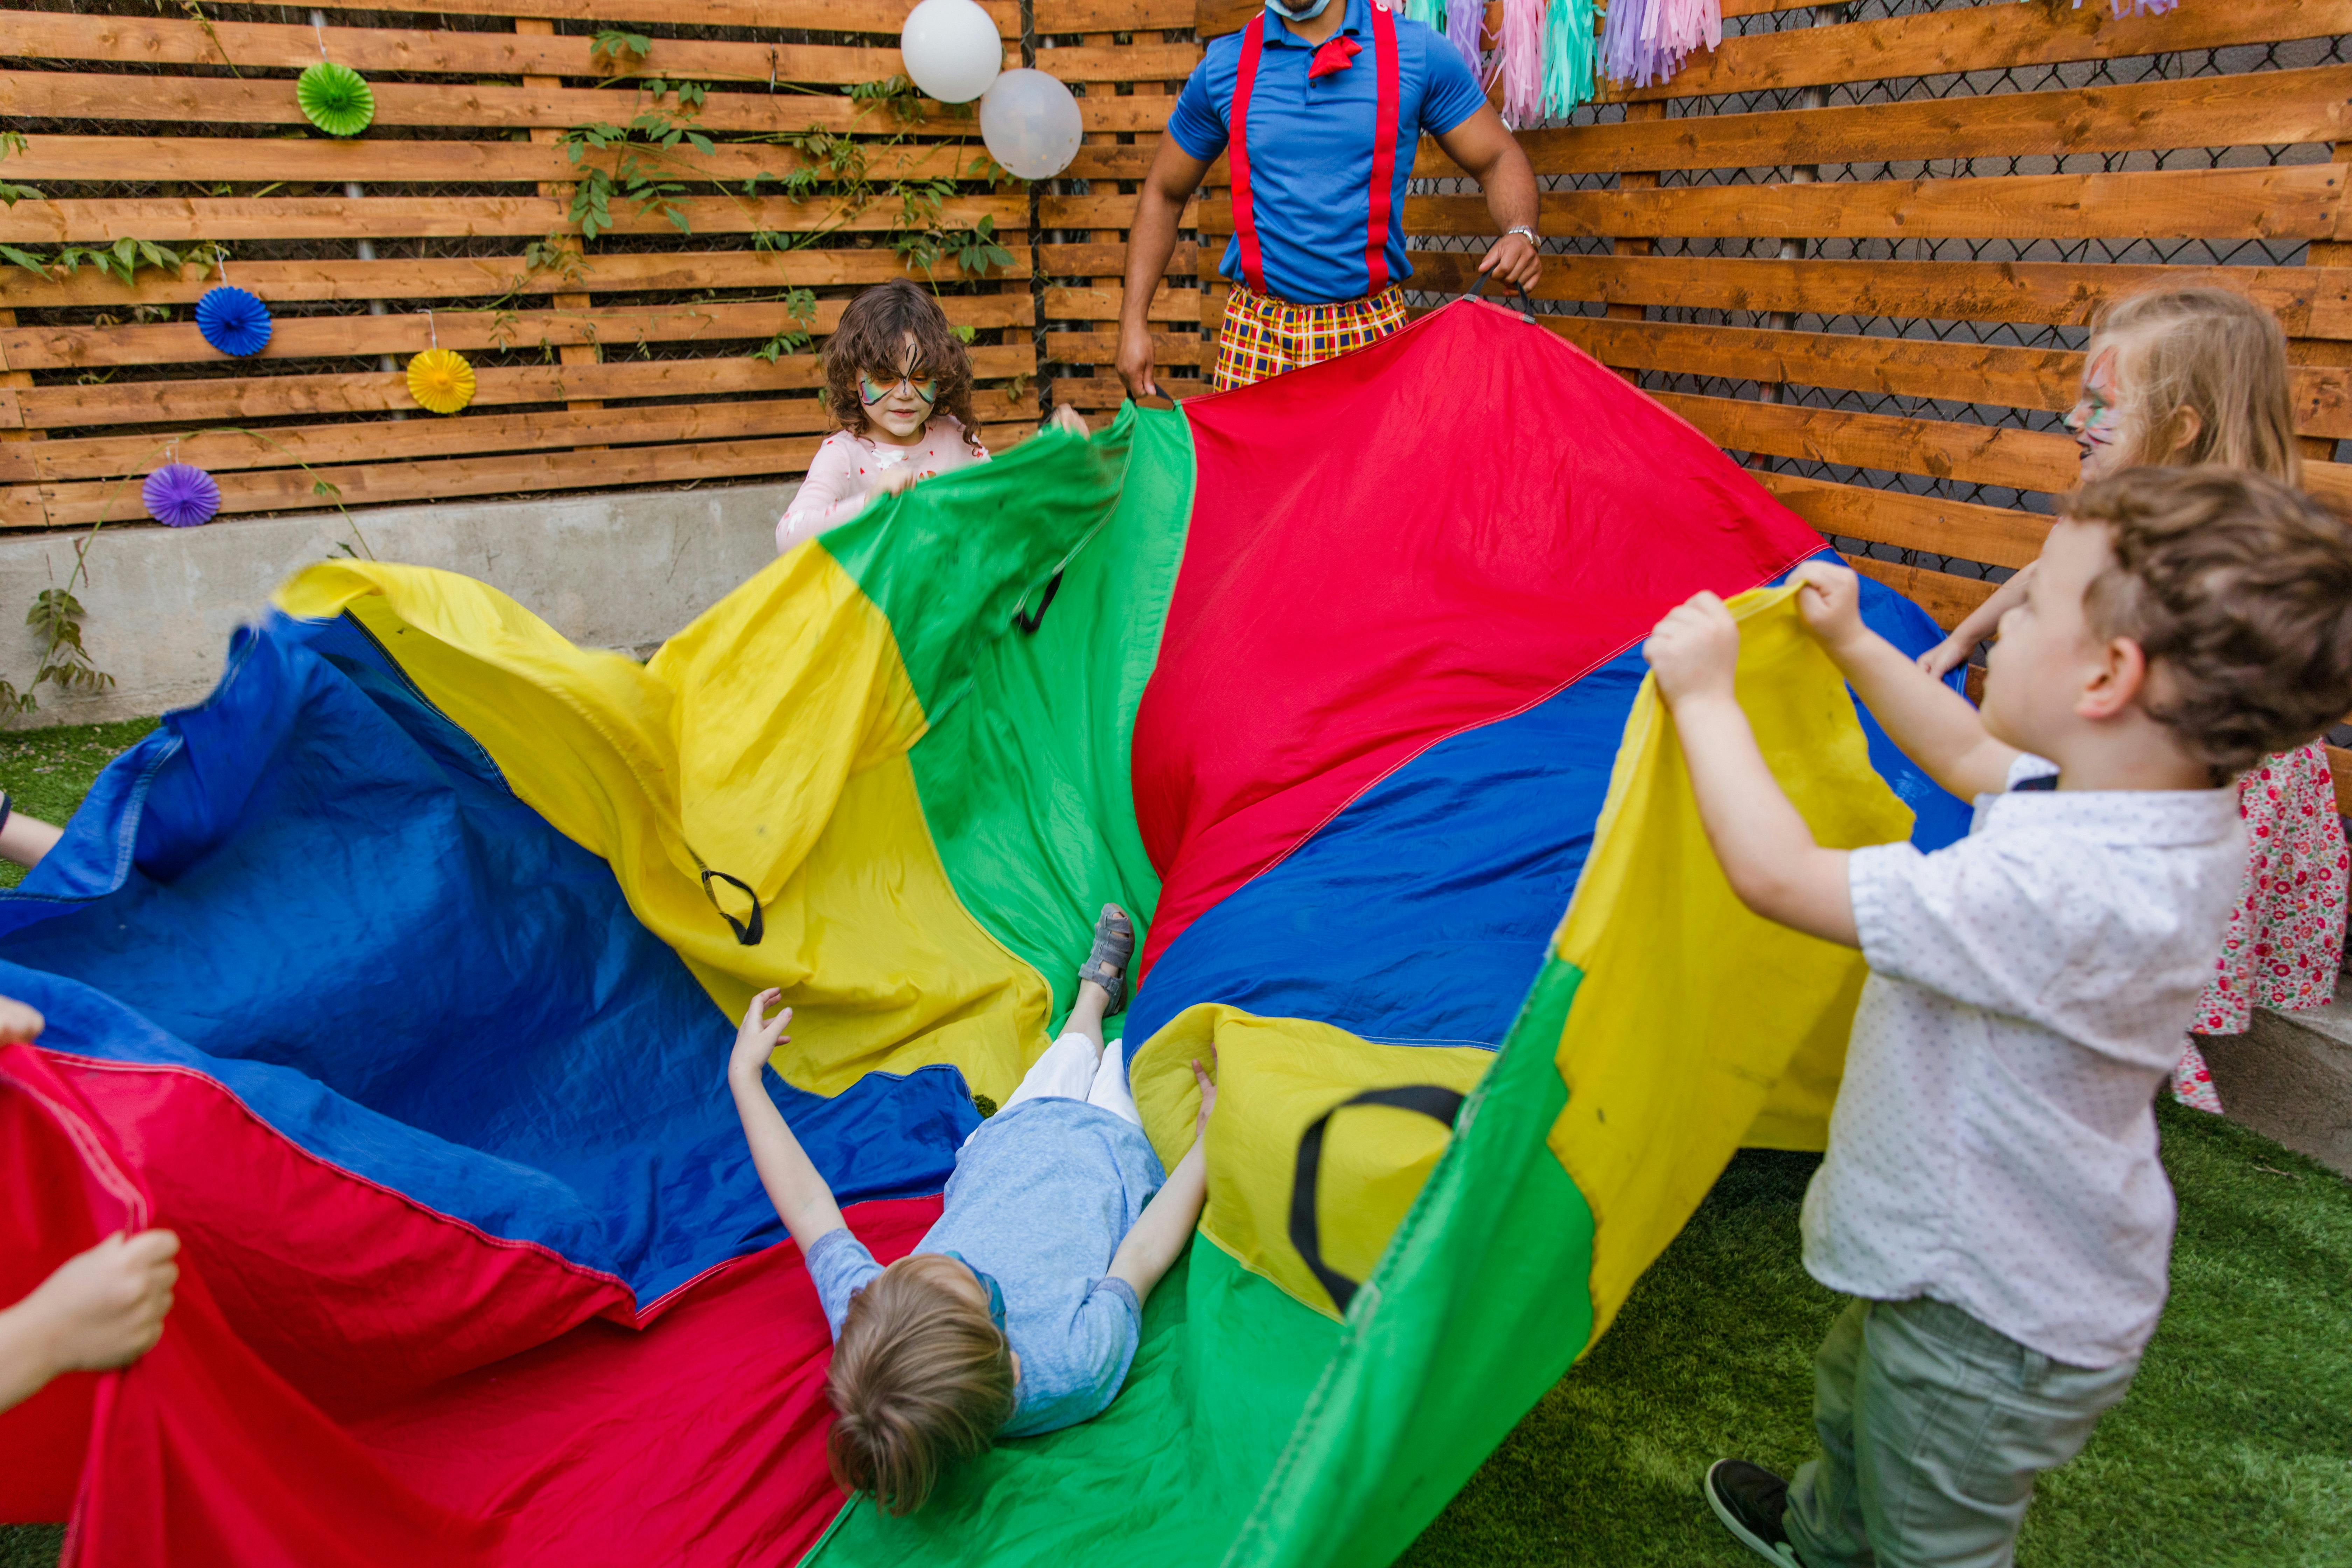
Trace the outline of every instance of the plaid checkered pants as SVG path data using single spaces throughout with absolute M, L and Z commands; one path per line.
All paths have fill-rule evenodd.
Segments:
M 1212 389 L 1224 391 L 1325 361 L 1371 343 L 1402 328 L 1408 319 L 1401 290 L 1393 286 L 1375 296 L 1324 305 L 1302 306 L 1255 293 L 1235 284 L 1225 306 Z

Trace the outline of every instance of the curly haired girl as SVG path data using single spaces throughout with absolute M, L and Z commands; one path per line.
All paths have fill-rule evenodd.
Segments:
M 780 553 L 856 515 L 876 493 L 896 493 L 922 479 L 988 459 L 971 407 L 972 374 L 969 355 L 932 295 L 910 280 L 894 279 L 866 290 L 848 304 L 824 353 L 829 406 L 839 427 L 824 440 L 775 533 Z M 1055 409 L 1053 426 L 1083 436 L 1087 426 L 1073 410 Z

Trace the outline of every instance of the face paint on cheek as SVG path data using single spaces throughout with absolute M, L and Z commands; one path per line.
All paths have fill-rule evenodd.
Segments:
M 2092 447 L 2109 447 L 2119 437 L 2121 423 L 2120 393 L 2114 381 L 2116 353 L 2111 347 L 2099 353 L 2085 372 L 2082 399 L 2078 402 L 2072 423 L 2080 440 Z

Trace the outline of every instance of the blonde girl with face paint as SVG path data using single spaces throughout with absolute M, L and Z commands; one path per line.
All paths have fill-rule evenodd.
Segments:
M 2216 287 L 2148 290 L 2124 300 L 2101 314 L 2086 349 L 2080 397 L 2065 420 L 2080 448 L 2082 479 L 2087 483 L 2137 466 L 2218 464 L 2257 471 L 2293 486 L 2300 482 L 2284 335 L 2271 313 L 2242 295 Z M 2239 781 L 2251 854 L 2241 899 L 2192 1034 L 2242 1034 L 2255 1005 L 2294 1011 L 2327 1005 L 2343 954 L 2348 859 L 2324 745 L 2318 742 L 2266 759 Z M 2029 564 L 1918 662 L 1939 677 L 1962 663 L 2024 594 L 2036 567 Z M 2200 1049 L 2190 1039 L 2172 1079 L 2175 1097 L 2201 1110 L 2221 1110 Z
M 911 280 L 897 279 L 866 290 L 847 306 L 824 353 L 829 410 L 839 427 L 824 440 L 775 533 L 780 553 L 856 515 L 877 494 L 894 494 L 923 479 L 989 459 L 971 405 L 973 380 L 969 356 L 934 297 Z M 1064 405 L 1054 410 L 1052 427 L 1084 437 L 1087 428 L 1076 412 Z

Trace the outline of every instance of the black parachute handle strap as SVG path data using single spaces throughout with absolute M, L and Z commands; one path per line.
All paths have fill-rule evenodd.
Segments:
M 1041 626 L 1043 620 L 1057 592 L 1064 574 L 1062 570 L 1056 570 L 1047 581 L 1037 606 L 1034 612 L 1016 610 L 1013 623 L 1026 636 L 1034 636 Z
M 686 846 L 699 870 L 701 889 L 714 910 L 731 930 L 739 945 L 758 946 L 764 936 L 764 913 L 758 895 L 747 883 L 733 876 L 709 867 L 690 846 Z M 748 922 L 737 920 L 722 907 L 713 886 L 714 881 L 723 882 L 742 893 L 750 900 L 751 911 Z
M 1534 303 L 1531 297 L 1524 285 L 1514 283 L 1513 287 L 1518 295 L 1519 303 L 1518 313 L 1523 321 L 1531 325 L 1537 324 Z M 1486 284 L 1493 280 L 1493 273 L 1480 273 L 1476 282 L 1467 294 L 1466 298 L 1483 298 Z M 1495 303 L 1504 303 L 1499 299 Z
M 1417 1112 L 1453 1128 L 1465 1100 L 1465 1094 L 1436 1085 L 1409 1085 L 1363 1091 L 1334 1106 L 1307 1127 L 1299 1141 L 1288 1226 L 1290 1241 L 1343 1317 L 1360 1285 L 1329 1267 L 1321 1254 L 1318 1214 L 1319 1169 L 1328 1123 L 1339 1110 L 1359 1106 L 1381 1106 Z

